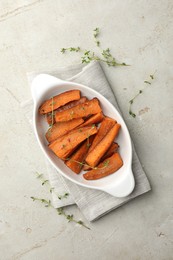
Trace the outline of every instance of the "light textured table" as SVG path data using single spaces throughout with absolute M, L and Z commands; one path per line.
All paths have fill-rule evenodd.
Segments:
M 73 260 L 83 259 L 98 260 L 130 259 L 134 260 L 141 259 L 167 260 L 173 258 L 173 165 L 172 161 L 173 149 L 173 89 L 172 85 L 173 75 L 173 2 L 168 0 L 114 1 L 97 0 L 89 1 L 28 0 L 23 1 L 1 0 L 0 5 L 0 89 L 1 107 L 0 130 L 0 177 L 0 259 L 55 260 Z M 113 68 L 103 67 L 113 88 L 135 144 L 138 153 L 152 186 L 152 191 L 134 200 L 97 221 L 90 224 L 90 231 L 67 222 L 63 217 L 57 215 L 52 209 L 48 209 L 39 204 L 31 201 L 30 196 L 47 197 L 47 192 L 34 177 L 34 171 L 44 172 L 44 159 L 31 130 L 18 104 L 31 97 L 30 91 L 27 84 L 26 73 L 30 71 L 51 70 L 57 67 L 80 62 L 79 54 L 68 54 L 64 56 L 59 52 L 60 48 L 79 45 L 84 48 L 97 50 L 93 42 L 92 30 L 96 27 L 100 27 L 101 31 L 100 39 L 103 48 L 110 47 L 116 58 L 129 63 L 133 66 L 122 68 Z M 154 81 L 135 102 L 133 108 L 137 115 L 136 120 L 128 115 L 128 101 L 144 86 L 143 81 L 157 69 Z M 85 219 L 74 205 L 67 210 L 78 218 Z

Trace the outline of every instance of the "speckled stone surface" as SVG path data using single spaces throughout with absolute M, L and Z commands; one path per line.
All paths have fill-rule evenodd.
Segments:
M 173 177 L 172 171 L 173 135 L 173 90 L 172 86 L 173 76 L 173 52 L 172 48 L 173 36 L 173 2 L 169 0 L 161 1 L 104 0 L 82 1 L 57 1 L 35 0 L 21 1 L 1 0 L 0 5 L 0 86 L 1 109 L 0 132 L 0 177 L 0 259 L 5 260 L 19 259 L 35 260 L 60 259 L 71 260 L 86 259 L 97 260 L 130 259 L 134 260 L 157 259 L 171 260 L 173 251 L 173 191 L 172 187 Z M 93 41 L 92 31 L 96 26 L 101 28 L 100 41 L 103 48 L 109 47 L 118 60 L 128 62 L 131 66 L 123 68 L 110 68 L 102 66 L 117 97 L 118 102 L 128 126 L 140 159 L 150 181 L 152 188 L 151 192 L 134 200 L 93 223 L 87 223 L 92 230 L 88 230 L 67 222 L 52 209 L 48 209 L 37 203 L 33 203 L 29 196 L 49 197 L 46 187 L 42 187 L 34 175 L 34 171 L 45 172 L 44 157 L 39 148 L 31 129 L 22 112 L 19 105 L 23 101 L 29 99 L 31 95 L 27 82 L 26 73 L 32 71 L 43 71 L 80 62 L 80 54 L 70 54 L 62 55 L 59 51 L 61 47 L 78 46 L 98 52 Z M 143 82 L 156 70 L 155 78 L 152 85 L 147 87 L 143 93 L 135 102 L 133 108 L 137 115 L 135 119 L 128 115 L 128 101 L 144 86 Z M 74 214 L 77 219 L 85 220 L 77 208 L 73 206 L 68 208 L 67 212 Z

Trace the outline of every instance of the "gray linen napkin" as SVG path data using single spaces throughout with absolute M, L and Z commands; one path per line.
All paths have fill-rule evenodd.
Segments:
M 151 190 L 149 182 L 143 170 L 137 155 L 133 146 L 133 158 L 132 167 L 135 179 L 135 187 L 133 192 L 128 196 L 124 198 L 116 198 L 104 192 L 92 189 L 85 188 L 75 184 L 61 176 L 50 164 L 46 159 L 48 177 L 50 181 L 51 186 L 54 188 L 54 192 L 52 194 L 53 204 L 55 208 L 70 205 L 76 203 L 85 217 L 90 221 L 93 221 L 104 215 L 114 209 L 124 204 L 134 198 Z M 98 62 L 93 62 L 86 66 L 80 64 L 73 66 L 66 67 L 62 68 L 59 68 L 55 71 L 40 72 L 42 73 L 46 73 L 60 78 L 79 83 L 86 85 L 94 89 L 100 93 L 104 96 L 119 110 L 115 97 L 102 69 Z M 31 100 L 30 101 L 24 102 L 21 105 L 25 113 L 28 120 L 32 125 L 32 112 L 33 104 Z M 63 192 L 68 192 L 70 195 L 65 199 L 59 200 L 57 194 L 60 195 L 65 193 Z M 33 72 L 28 75 L 28 79 L 30 83 L 34 77 L 40 73 Z

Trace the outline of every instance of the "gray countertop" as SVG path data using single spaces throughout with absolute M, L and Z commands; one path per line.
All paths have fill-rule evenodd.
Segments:
M 74 260 L 83 259 L 99 260 L 128 259 L 139 260 L 152 259 L 173 259 L 173 175 L 172 171 L 173 167 L 172 157 L 173 153 L 173 89 L 172 85 L 173 75 L 173 2 L 169 0 L 161 1 L 153 0 L 129 1 L 112 0 L 58 1 L 35 0 L 21 1 L 1 0 L 0 7 L 0 95 L 1 100 L 0 141 L 1 160 L 0 167 L 1 172 L 0 191 L 0 259 L 51 260 L 57 259 Z M 90 226 L 91 230 L 84 229 L 72 223 L 67 223 L 66 219 L 58 215 L 53 209 L 44 207 L 40 204 L 31 202 L 30 196 L 46 197 L 48 193 L 35 177 L 34 172 L 45 172 L 44 158 L 31 129 L 20 107 L 21 102 L 31 98 L 26 76 L 26 72 L 52 70 L 62 66 L 79 63 L 81 58 L 79 53 L 61 55 L 60 51 L 62 47 L 78 46 L 98 52 L 93 40 L 93 30 L 96 26 L 101 30 L 100 36 L 101 46 L 105 48 L 109 47 L 118 60 L 132 64 L 128 67 L 113 68 L 102 65 L 108 79 L 114 91 L 133 140 L 140 159 L 152 186 L 152 191 L 134 200 L 92 223 L 87 223 L 78 208 L 74 206 L 69 207 L 67 211 Z M 144 81 L 156 70 L 155 78 L 151 86 L 146 87 L 143 93 L 134 102 L 133 111 L 138 115 L 133 119 L 128 113 L 129 101 L 144 85 Z

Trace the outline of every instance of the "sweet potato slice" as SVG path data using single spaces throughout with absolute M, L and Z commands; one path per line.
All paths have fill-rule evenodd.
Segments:
M 47 100 L 40 106 L 39 111 L 40 114 L 46 114 L 68 103 L 75 100 L 79 100 L 80 98 L 80 91 L 78 90 L 71 90 L 62 93 Z
M 82 104 L 80 104 L 76 106 L 61 112 L 59 112 L 55 114 L 55 118 L 56 122 L 64 121 L 68 121 L 72 119 L 84 117 L 87 117 L 85 116 L 96 114 L 102 111 L 101 107 L 100 106 L 99 101 L 97 98 L 93 98 L 93 99 L 86 102 Z
M 49 147 L 59 158 L 64 159 L 68 157 L 77 146 L 90 136 L 98 132 L 96 126 L 86 126 L 86 127 L 75 129 L 63 136 L 57 139 L 50 144 L 49 143 Z
M 117 152 L 117 151 L 119 147 L 120 146 L 116 143 L 114 141 L 108 150 L 101 159 L 100 162 L 101 160 L 101 162 L 110 157 L 116 152 Z M 91 169 L 91 167 L 89 165 L 85 164 L 83 168 L 84 171 L 87 171 Z
M 78 174 L 79 174 L 83 167 L 84 160 L 86 156 L 86 154 L 93 140 L 93 137 L 95 136 L 90 136 L 87 140 L 83 142 L 83 143 L 77 150 L 70 158 L 69 160 L 65 162 L 66 166 L 67 166 L 74 172 Z
M 104 119 L 104 116 L 102 112 L 101 112 L 99 113 L 98 113 L 88 118 L 81 126 L 85 126 L 99 123 Z
M 55 140 L 59 137 L 64 135 L 71 131 L 73 129 L 82 124 L 85 121 L 81 118 L 77 119 L 73 119 L 69 121 L 65 122 L 58 122 L 54 124 L 51 128 L 49 128 L 46 134 L 46 138 L 49 143 Z
M 96 146 L 106 135 L 110 130 L 116 123 L 116 120 L 113 119 L 108 117 L 105 117 L 101 124 L 97 134 L 94 139 L 94 140 L 88 152 L 89 154 Z
M 120 127 L 121 127 L 120 124 L 115 124 L 107 134 L 96 146 L 91 152 L 89 152 L 85 160 L 87 164 L 88 164 L 92 167 L 95 167 L 99 162 L 103 155 L 104 155 L 111 145 L 115 138 L 118 134 Z
M 83 173 L 83 177 L 87 180 L 96 180 L 102 178 L 111 174 L 115 172 L 122 167 L 123 163 L 121 156 L 120 157 L 119 153 L 114 153 L 112 156 L 106 159 L 101 163 L 98 165 L 97 169 L 94 169 L 84 174 Z
M 55 113 L 57 112 L 61 112 L 66 110 L 79 104 L 82 104 L 88 100 L 86 97 L 82 97 L 78 100 L 72 101 L 63 106 L 60 107 L 52 112 L 47 113 L 46 116 L 47 121 L 49 125 L 52 124 L 56 123 L 55 122 Z
M 101 159 L 101 162 L 110 157 L 116 152 L 118 151 L 119 145 L 116 143 L 114 141 L 108 150 Z

